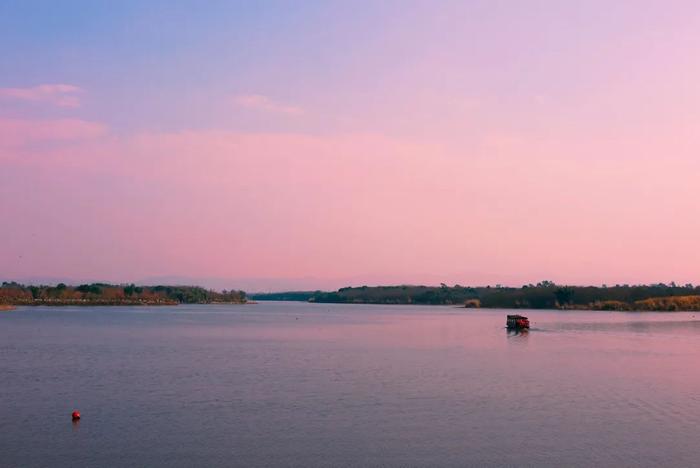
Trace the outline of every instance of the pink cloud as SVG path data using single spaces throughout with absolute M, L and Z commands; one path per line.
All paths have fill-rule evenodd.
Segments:
M 76 119 L 33 120 L 15 119 L 6 119 L 0 118 L 0 150 L 7 150 L 34 143 L 45 142 L 77 141 L 93 139 L 107 134 L 107 128 L 104 124 Z M 4 152 L 0 152 L 1 157 Z
M 299 115 L 304 113 L 303 109 L 299 107 L 277 102 L 267 96 L 256 94 L 244 94 L 240 95 L 234 96 L 233 100 L 236 105 L 250 109 L 261 111 L 283 114 L 294 115 Z
M 700 254 L 695 247 L 700 228 L 695 212 L 699 138 L 671 139 L 669 135 L 630 136 L 622 141 L 571 136 L 563 141 L 497 133 L 469 146 L 452 147 L 372 134 L 307 135 L 287 133 L 250 134 L 225 131 L 189 131 L 103 137 L 104 127 L 53 124 L 17 126 L 11 131 L 25 134 L 25 141 L 46 143 L 11 150 L 23 164 L 1 166 L 10 175 L 0 194 L 18 202 L 5 208 L 4 218 L 21 224 L 0 252 L 0 264 L 17 277 L 39 270 L 47 274 L 124 279 L 163 274 L 230 277 L 272 277 L 375 278 L 379 281 L 421 281 L 439 276 L 448 282 L 477 283 L 508 274 L 516 284 L 548 277 L 558 281 L 595 282 L 642 282 L 662 279 L 691 280 L 699 274 Z M 595 158 L 595 154 L 620 154 L 626 158 Z M 70 222 L 79 206 L 81 225 Z M 21 233 L 39 232 L 40 243 Z M 663 162 L 644 155 L 669 154 Z M 26 252 L 21 265 L 12 252 Z M 71 145 L 50 143 L 72 139 Z
M 16 88 L 0 88 L 0 99 L 11 100 L 51 104 L 55 106 L 73 108 L 80 106 L 80 100 L 79 95 L 83 90 L 75 85 L 61 84 L 43 84 L 34 87 Z

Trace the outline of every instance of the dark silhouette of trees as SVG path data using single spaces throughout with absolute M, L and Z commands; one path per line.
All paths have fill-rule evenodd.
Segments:
M 60 283 L 55 287 L 49 286 L 26 286 L 16 283 L 3 282 L 0 288 L 0 304 L 44 304 L 51 305 L 74 304 L 85 305 L 154 304 L 199 303 L 242 303 L 246 301 L 246 296 L 245 292 L 233 289 L 228 291 L 218 292 L 195 286 L 137 286 L 133 284 L 127 285 L 113 285 L 102 283 L 83 284 L 73 287 Z
M 563 306 L 571 304 L 573 302 L 574 290 L 573 288 L 567 286 L 556 288 L 555 294 L 556 300 L 559 306 Z
M 551 281 L 541 281 L 535 285 L 531 284 L 517 288 L 504 286 L 466 287 L 458 285 L 451 287 L 444 284 L 437 286 L 415 286 L 407 285 L 366 287 L 345 287 L 333 292 L 296 292 L 257 294 L 250 296 L 257 300 L 298 300 L 327 303 L 349 303 L 467 305 L 470 307 L 555 309 L 553 308 L 616 310 L 692 310 L 700 306 L 700 288 L 688 283 L 684 286 L 660 283 L 651 285 L 582 286 L 558 285 Z

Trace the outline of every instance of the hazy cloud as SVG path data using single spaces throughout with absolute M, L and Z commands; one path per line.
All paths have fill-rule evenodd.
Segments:
M 0 118 L 0 158 L 3 154 L 2 149 L 10 148 L 38 142 L 77 141 L 99 138 L 107 133 L 107 128 L 104 124 L 76 119 L 37 120 L 5 119 Z
M 24 101 L 29 102 L 44 103 L 60 107 L 74 108 L 80 106 L 80 99 L 79 95 L 83 90 L 76 86 L 65 84 L 43 84 L 34 87 L 16 88 L 0 88 L 0 99 Z

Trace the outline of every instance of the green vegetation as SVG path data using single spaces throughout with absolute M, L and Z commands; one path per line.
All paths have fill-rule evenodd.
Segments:
M 217 292 L 194 286 L 155 286 L 115 285 L 100 283 L 84 284 L 73 287 L 61 283 L 55 286 L 27 286 L 12 282 L 3 282 L 0 288 L 0 304 L 25 305 L 171 305 L 183 303 L 190 304 L 225 303 L 246 303 L 246 292 L 235 290 Z
M 448 286 L 444 284 L 436 287 L 403 285 L 398 286 L 346 287 L 334 292 L 306 291 L 254 294 L 249 297 L 255 300 L 305 301 L 323 303 L 413 304 L 432 305 L 457 305 L 470 308 L 547 309 L 576 309 L 634 311 L 700 311 L 700 286 L 668 284 L 604 286 L 600 287 L 558 285 L 550 281 L 544 281 L 535 285 L 531 284 L 520 287 L 489 286 L 481 287 Z M 235 290 L 217 292 L 194 286 L 137 286 L 133 284 L 119 285 L 96 283 L 68 286 L 62 283 L 55 286 L 27 286 L 12 282 L 3 282 L 0 288 L 0 305 L 160 305 L 226 303 L 246 303 L 246 292 Z
M 661 311 L 684 310 L 700 310 L 700 286 L 668 284 L 636 285 L 619 285 L 608 287 L 558 285 L 550 281 L 544 281 L 535 285 L 531 284 L 517 288 L 500 286 L 468 287 L 457 285 L 451 287 L 443 284 L 438 287 L 402 285 L 401 286 L 351 287 L 342 288 L 335 292 L 296 292 L 257 294 L 250 296 L 257 300 L 299 300 L 323 303 L 421 304 L 444 305 L 463 305 L 470 308 L 575 309 L 610 310 L 652 310 Z
M 253 301 L 258 299 L 268 301 L 308 301 L 316 295 L 323 294 L 321 291 L 292 291 L 288 292 L 259 293 L 250 294 L 249 296 Z

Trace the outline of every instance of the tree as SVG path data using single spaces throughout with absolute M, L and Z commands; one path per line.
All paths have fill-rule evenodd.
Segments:
M 573 298 L 574 290 L 570 287 L 560 287 L 555 291 L 555 295 L 557 302 L 560 306 L 571 303 Z
M 77 287 L 76 290 L 83 293 L 90 293 L 99 295 L 102 291 L 102 289 L 96 284 L 84 284 Z

